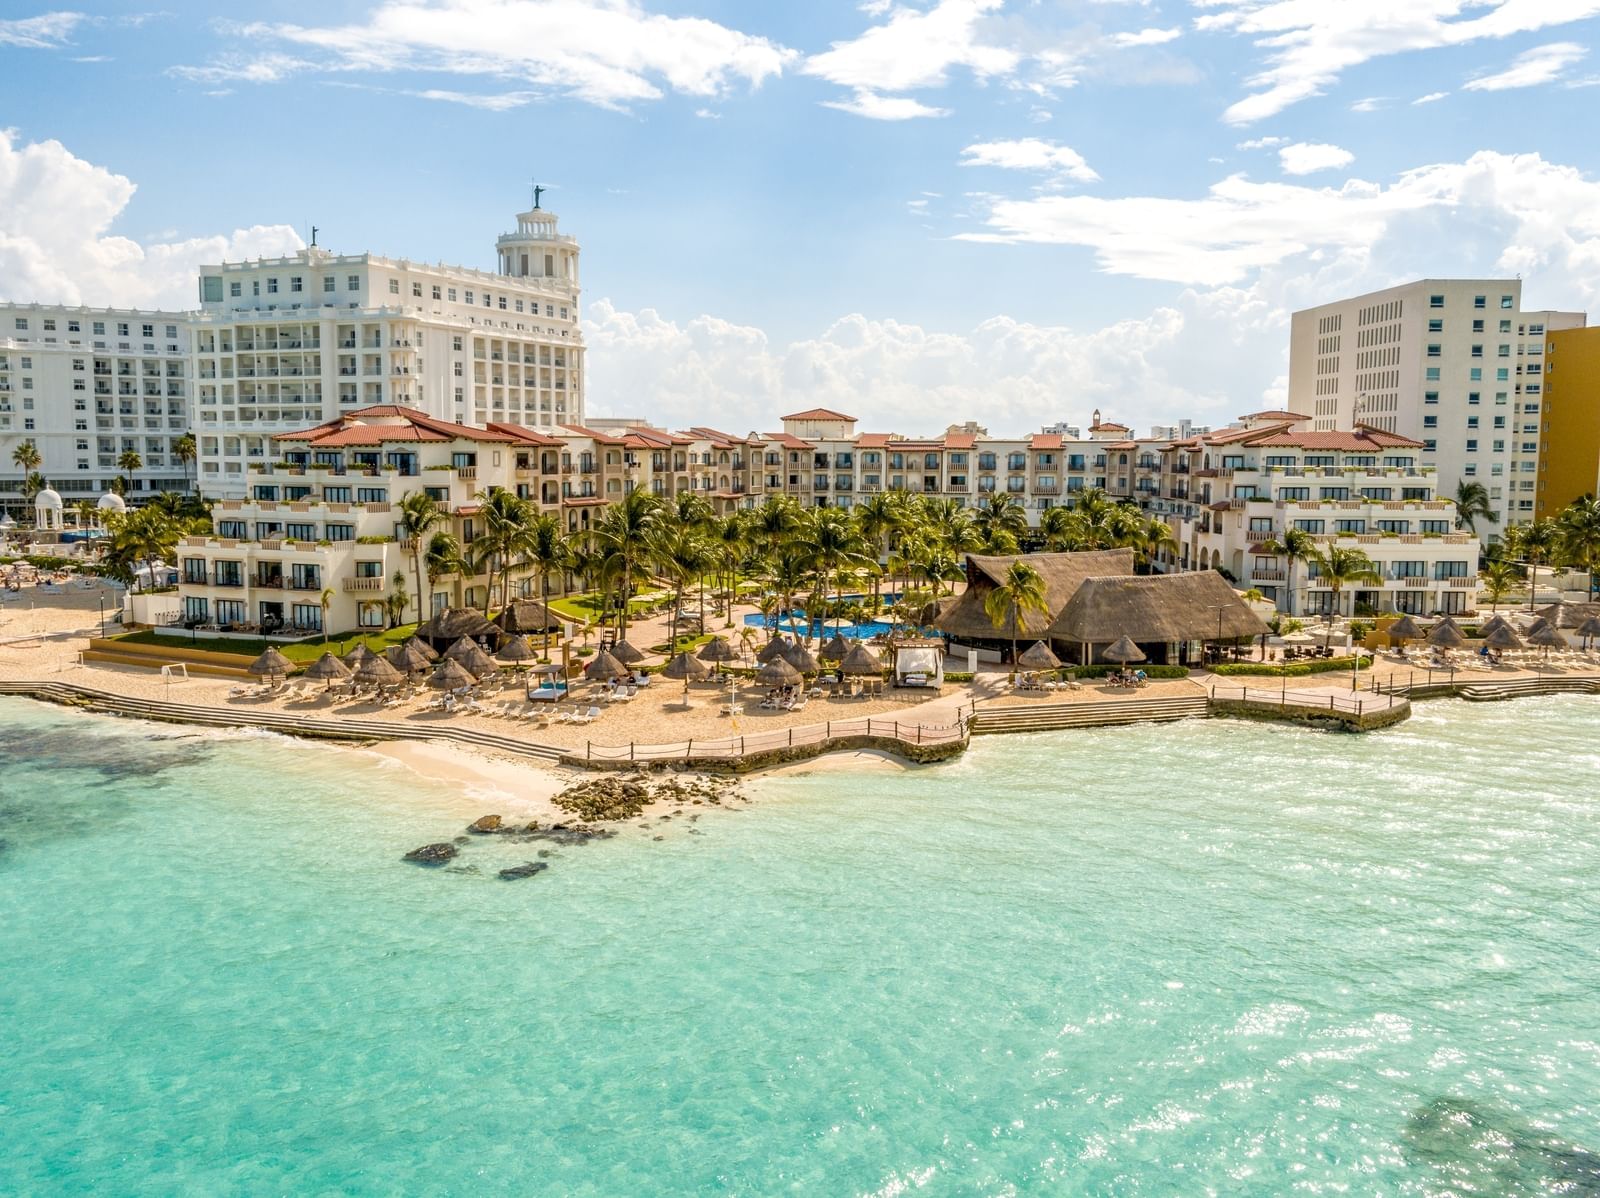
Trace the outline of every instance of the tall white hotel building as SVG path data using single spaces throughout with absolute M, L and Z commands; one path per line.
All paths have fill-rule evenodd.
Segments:
M 298 430 L 377 403 L 404 405 L 448 421 L 479 425 L 501 420 L 536 430 L 583 422 L 584 354 L 579 322 L 580 250 L 576 238 L 560 232 L 556 214 L 536 208 L 518 215 L 514 231 L 498 237 L 495 272 L 362 254 L 341 256 L 314 245 L 287 257 L 201 266 L 198 311 L 169 313 L 0 303 L 0 470 L 10 499 L 22 485 L 10 455 L 25 440 L 39 447 L 45 479 L 65 496 L 93 497 L 108 487 L 123 451 L 137 451 L 145 464 L 135 476 L 134 496 L 184 487 L 192 470 L 203 493 L 216 498 L 244 498 L 248 466 L 274 457 L 273 435 Z M 188 431 L 196 438 L 197 461 L 188 467 L 174 456 L 174 441 Z
M 1534 518 L 1546 333 L 1586 325 L 1585 313 L 1523 310 L 1520 279 L 1451 280 L 1426 279 L 1296 312 L 1292 317 L 1288 409 L 1312 416 L 1314 430 L 1350 429 L 1361 423 L 1423 442 L 1422 465 L 1435 467 L 1441 497 L 1450 499 L 1459 480 L 1483 484 L 1500 523 L 1479 531 L 1487 538 L 1505 526 Z

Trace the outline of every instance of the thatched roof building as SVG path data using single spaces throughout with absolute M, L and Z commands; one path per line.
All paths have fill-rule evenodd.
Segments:
M 1050 627 L 1050 637 L 1087 647 L 1086 660 L 1091 660 L 1095 647 L 1107 647 L 1125 636 L 1143 649 L 1152 661 L 1166 658 L 1168 645 L 1213 639 L 1242 640 L 1268 635 L 1269 628 L 1217 571 L 1206 571 L 1127 577 L 1096 577 L 1083 580 Z
M 1047 604 L 1052 614 L 1058 616 L 1085 580 L 1092 577 L 1133 576 L 1135 556 L 1131 548 L 1106 550 L 997 556 L 969 555 L 966 564 L 967 589 L 939 612 L 933 623 L 940 632 L 970 640 L 1005 640 L 1010 632 L 997 629 L 984 610 L 984 600 L 1002 582 L 1012 563 L 1021 559 L 1038 571 L 1045 583 Z M 1027 633 L 1035 637 L 1044 630 L 1030 623 Z
M 1582 602 L 1555 603 L 1539 609 L 1537 614 L 1558 629 L 1575 629 L 1591 618 L 1600 618 L 1600 603 Z
M 562 618 L 537 599 L 515 599 L 495 618 L 494 623 L 503 631 L 510 634 L 538 634 L 560 631 L 563 625 Z

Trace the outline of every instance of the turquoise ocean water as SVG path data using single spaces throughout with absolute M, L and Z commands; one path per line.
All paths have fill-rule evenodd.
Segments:
M 401 852 L 461 830 L 460 804 L 447 792 L 346 750 L 105 720 L 7 699 L 0 709 L 0 1193 L 748 1195 L 1600 1194 L 1600 706 L 1575 697 L 1427 707 L 1399 730 L 1359 738 L 1224 721 L 980 741 L 961 762 L 920 773 L 822 774 L 756 781 L 754 807 L 552 852 L 547 873 L 512 883 L 495 876 L 541 846 L 473 841 L 451 871 L 402 865 Z

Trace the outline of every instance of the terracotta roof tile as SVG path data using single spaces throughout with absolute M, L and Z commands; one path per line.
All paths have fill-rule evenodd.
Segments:
M 785 421 L 794 420 L 843 421 L 855 422 L 856 418 L 827 408 L 818 407 L 780 417 Z

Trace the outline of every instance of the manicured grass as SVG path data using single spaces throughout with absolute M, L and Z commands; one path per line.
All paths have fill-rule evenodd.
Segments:
M 553 611 L 579 624 L 595 621 L 600 615 L 600 597 L 593 593 L 584 593 L 550 600 L 549 607 Z M 634 597 L 629 602 L 630 615 L 669 597 L 664 593 L 653 593 Z
M 183 647 L 255 658 L 272 643 L 287 658 L 297 663 L 309 664 L 319 658 L 325 649 L 341 656 L 354 649 L 359 641 L 375 652 L 381 652 L 389 646 L 408 640 L 415 632 L 416 625 L 412 623 L 385 630 L 364 633 L 352 631 L 339 636 L 330 636 L 325 646 L 320 637 L 303 642 L 284 644 L 256 638 L 192 638 L 186 633 L 167 634 L 153 630 L 143 630 L 112 638 L 133 643 Z

